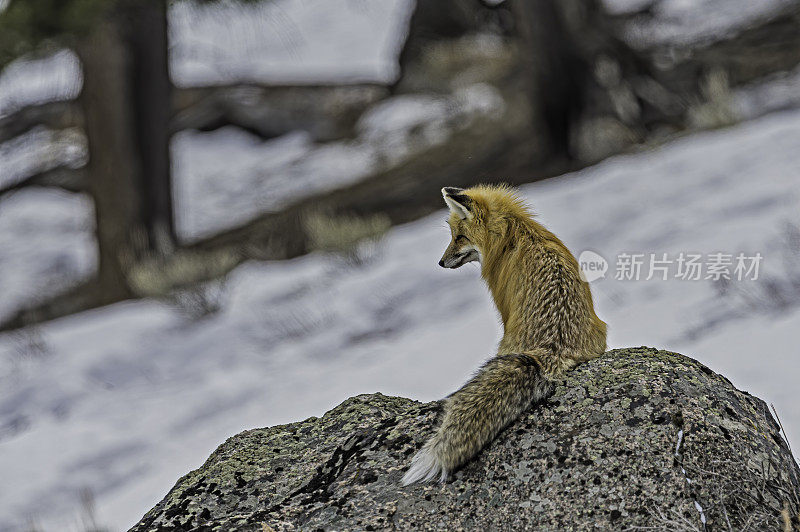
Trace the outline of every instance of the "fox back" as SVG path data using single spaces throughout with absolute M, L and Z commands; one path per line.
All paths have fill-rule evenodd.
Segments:
M 552 360 L 556 372 L 603 353 L 606 348 L 606 325 L 595 313 L 589 284 L 581 278 L 577 260 L 559 239 L 535 220 L 529 210 L 513 190 L 504 186 L 484 186 L 467 189 L 445 188 L 442 193 L 451 211 L 448 221 L 451 229 L 451 241 L 440 262 L 443 267 L 456 268 L 474 260 L 480 262 L 482 276 L 488 285 L 504 325 L 504 336 L 497 351 L 502 354 L 542 348 L 561 360 Z

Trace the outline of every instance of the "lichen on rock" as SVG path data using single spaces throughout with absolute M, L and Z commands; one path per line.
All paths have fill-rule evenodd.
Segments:
M 447 483 L 401 487 L 399 481 L 413 454 L 433 432 L 442 406 L 378 394 L 352 397 L 321 417 L 290 424 L 247 431 L 228 439 L 200 468 L 186 475 L 132 530 L 139 532 L 157 530 L 422 530 L 525 529 L 564 530 L 648 528 L 676 530 L 779 530 L 784 526 L 780 511 L 786 506 L 791 516 L 800 512 L 800 470 L 766 405 L 690 357 L 645 347 L 614 350 L 573 370 L 552 396 L 517 420 Z

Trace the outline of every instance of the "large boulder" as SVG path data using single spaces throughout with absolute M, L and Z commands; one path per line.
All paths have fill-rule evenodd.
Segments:
M 735 388 L 728 380 L 694 360 L 678 354 L 641 347 L 613 351 L 572 371 L 548 401 L 529 410 L 447 483 L 401 488 L 399 481 L 413 454 L 434 431 L 442 405 L 377 394 L 352 397 L 320 418 L 240 433 L 222 444 L 200 468 L 186 475 L 132 530 L 139 531 L 164 530 L 335 530 L 421 529 L 466 530 L 526 529 L 573 530 L 647 527 L 675 530 L 783 530 L 788 517 L 797 528 L 800 471 L 765 402 Z

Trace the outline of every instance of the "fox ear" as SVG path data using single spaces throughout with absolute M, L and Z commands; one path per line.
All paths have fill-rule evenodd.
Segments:
M 450 210 L 462 219 L 470 219 L 474 217 L 472 210 L 472 199 L 464 193 L 464 189 L 453 187 L 446 187 L 442 189 L 443 197 Z

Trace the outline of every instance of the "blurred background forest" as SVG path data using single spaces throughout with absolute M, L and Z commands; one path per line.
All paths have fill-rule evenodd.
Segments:
M 439 188 L 487 182 L 518 184 L 542 221 L 577 254 L 589 248 L 609 260 L 610 272 L 592 285 L 599 314 L 609 325 L 611 346 L 650 345 L 691 355 L 777 406 L 791 442 L 800 449 L 796 337 L 800 316 L 800 6 L 797 0 L 514 0 L 483 2 L 476 0 L 0 0 L 0 472 L 0 530 L 126 529 L 225 438 L 241 430 L 320 414 L 352 394 L 378 391 L 429 400 L 452 392 L 488 354 L 499 337 L 499 325 L 475 267 L 444 272 L 435 264 L 449 239 Z M 677 256 L 681 252 L 763 255 L 759 279 L 614 279 L 614 260 L 621 252 Z

